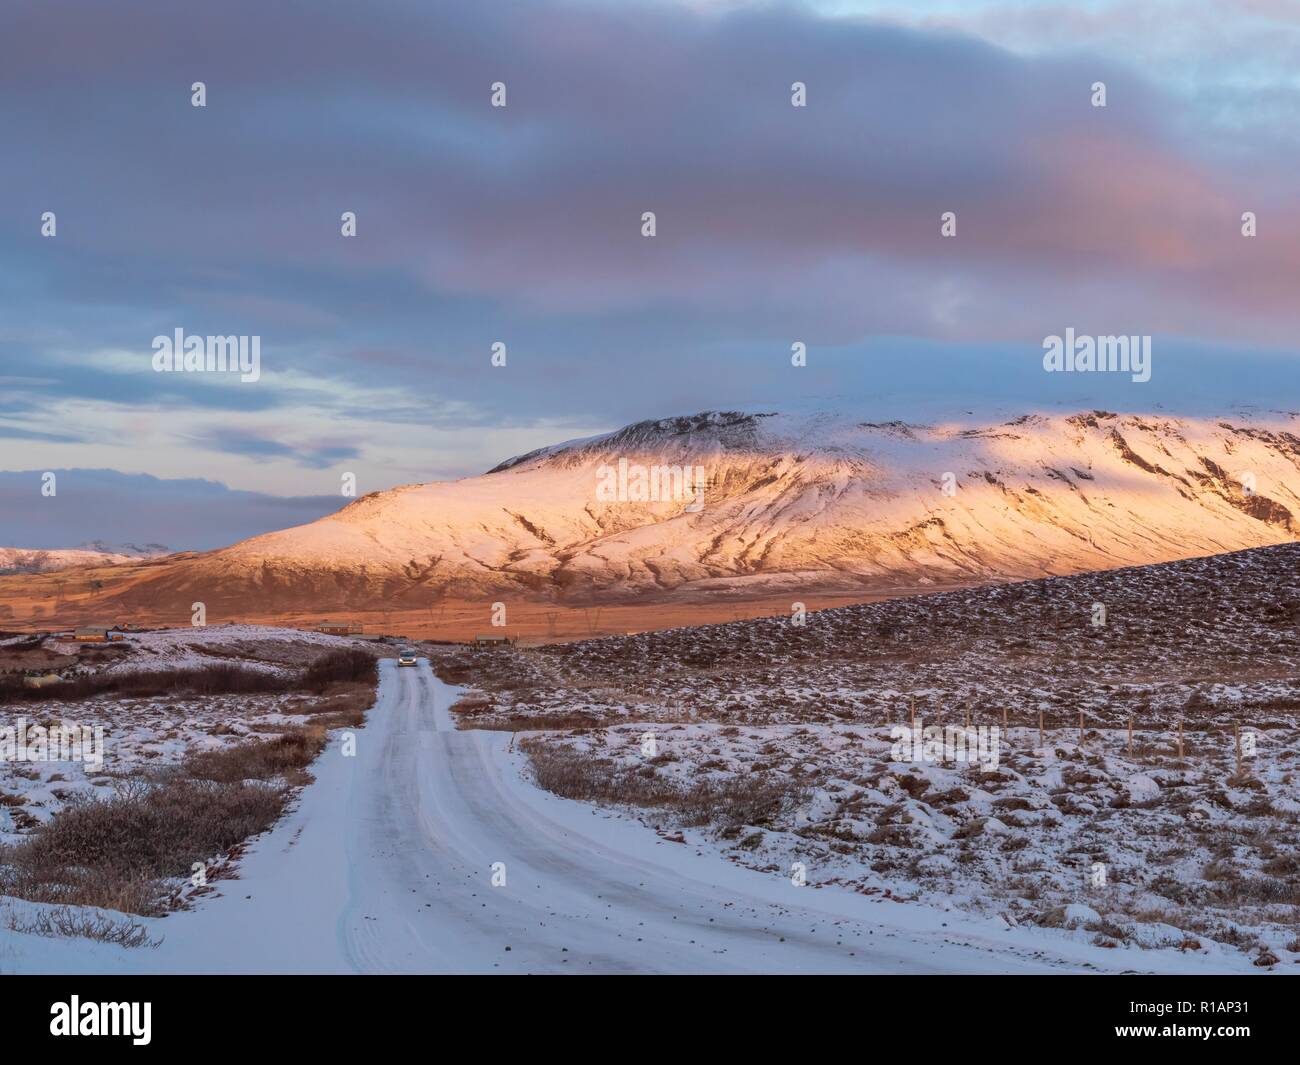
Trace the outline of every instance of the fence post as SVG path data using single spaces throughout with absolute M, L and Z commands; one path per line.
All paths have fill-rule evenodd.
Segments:
M 1133 716 L 1130 714 L 1128 724 L 1128 753 L 1130 758 L 1133 756 Z
M 1234 721 L 1234 737 L 1236 756 L 1236 773 L 1239 778 L 1242 773 L 1242 753 L 1239 726 L 1239 722 Z
M 1039 720 L 1039 747 L 1043 748 L 1043 738 L 1044 712 L 1040 707 Z
M 1178 726 L 1178 756 L 1181 761 L 1184 757 L 1183 726 L 1183 723 L 1180 719 Z

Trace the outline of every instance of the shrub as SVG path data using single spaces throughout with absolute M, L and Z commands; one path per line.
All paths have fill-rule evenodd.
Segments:
M 0 866 L 0 891 L 36 901 L 110 908 L 147 915 L 162 913 L 160 879 L 190 875 L 194 862 L 204 861 L 272 825 L 288 800 L 289 788 L 258 783 L 222 784 L 173 776 L 154 783 L 136 782 L 112 798 L 74 802 L 36 832 L 1 855 L 7 868 Z
M 711 824 L 724 828 L 768 823 L 782 810 L 803 800 L 804 792 L 784 778 L 757 773 L 721 781 L 706 780 L 687 787 L 679 786 L 655 773 L 652 767 L 621 767 L 609 759 L 589 755 L 533 737 L 521 741 L 540 787 L 564 797 L 587 801 L 604 801 L 650 808 L 663 808 L 675 814 L 683 825 L 696 826 Z
M 266 780 L 283 776 L 293 783 L 302 782 L 298 774 L 315 760 L 326 740 L 322 729 L 298 729 L 268 740 L 254 742 L 232 747 L 193 753 L 184 760 L 183 769 L 187 775 L 196 779 L 232 784 L 248 780 Z
M 114 919 L 105 914 L 68 907 L 21 914 L 9 909 L 4 924 L 12 931 L 51 937 L 77 937 L 115 944 L 129 948 L 145 946 L 156 947 L 158 942 L 150 938 L 144 926 L 131 919 Z
M 0 703 L 21 701 L 76 700 L 101 695 L 138 698 L 167 694 L 209 695 L 289 692 L 300 688 L 320 693 L 331 682 L 363 682 L 373 686 L 378 682 L 377 659 L 371 652 L 359 649 L 345 649 L 326 653 L 312 661 L 297 679 L 266 670 L 248 668 L 234 663 L 214 663 L 185 669 L 130 672 L 107 671 L 73 677 L 60 683 L 38 688 L 27 687 L 19 674 L 0 674 Z
M 285 691 L 291 688 L 291 681 L 277 674 L 224 663 L 186 669 L 133 672 L 103 672 L 74 677 L 60 683 L 38 688 L 27 688 L 21 676 L 10 674 L 0 677 L 0 702 L 22 701 L 75 700 L 100 695 L 113 695 L 123 697 L 145 697 L 163 694 L 242 694 Z
M 350 648 L 329 652 L 315 659 L 304 672 L 301 682 L 302 687 L 315 691 L 322 691 L 328 683 L 342 681 L 350 682 L 359 681 L 375 685 L 378 676 L 376 656 L 367 650 Z

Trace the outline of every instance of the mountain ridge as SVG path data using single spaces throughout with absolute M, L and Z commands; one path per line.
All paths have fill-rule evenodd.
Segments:
M 794 414 L 732 410 L 641 421 L 610 433 L 534 450 L 460 481 L 405 485 L 363 496 L 325 518 L 211 551 L 149 561 L 150 571 L 122 600 L 265 604 L 288 611 L 421 607 L 447 599 L 591 603 L 825 592 L 874 595 L 910 588 L 1005 581 L 1167 561 L 1292 541 L 1300 529 L 1300 415 L 1285 413 L 1214 419 L 1096 410 L 1066 414 L 1024 413 L 1008 420 L 875 421 L 831 411 Z M 600 483 L 619 463 L 645 472 L 700 466 L 708 476 L 702 494 L 601 499 Z

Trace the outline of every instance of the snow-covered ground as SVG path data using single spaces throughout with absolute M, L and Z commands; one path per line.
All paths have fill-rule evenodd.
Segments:
M 378 701 L 365 729 L 354 733 L 356 756 L 345 756 L 347 735 L 336 733 L 295 810 L 247 851 L 238 880 L 218 882 L 219 894 L 189 911 L 143 922 L 160 946 L 129 949 L 5 930 L 35 909 L 28 903 L 0 902 L 0 972 L 861 972 L 865 973 L 1126 971 L 1177 972 L 1251 971 L 1249 961 L 1235 953 L 1103 948 L 1064 930 L 1009 926 L 1003 920 L 869 896 L 840 886 L 795 886 L 788 872 L 759 872 L 600 808 L 552 796 L 528 781 L 524 756 L 504 731 L 455 731 L 447 708 L 460 693 L 435 678 L 424 661 L 416 671 L 383 663 Z
M 1295 720 L 1300 700 L 1300 544 L 1290 544 L 1176 562 L 927 595 L 716 625 L 698 626 L 532 648 L 455 648 L 440 653 L 440 662 L 485 691 L 469 716 L 480 728 L 543 725 L 577 717 L 599 725 L 624 720 L 682 720 L 689 714 L 726 723 L 894 722 L 913 696 L 927 720 L 945 706 L 949 721 L 969 705 L 984 715 L 1007 710 L 1016 724 L 1036 723 L 1039 711 L 1068 728 L 1083 710 L 1091 723 L 1125 727 L 1130 714 L 1144 727 L 1185 719 L 1191 727 L 1232 727 L 1232 721 Z
M 996 916 L 1010 924 L 1070 925 L 1075 937 L 1102 945 L 1162 946 L 1220 956 L 1225 950 L 1286 965 L 1300 962 L 1296 915 L 1299 862 L 1291 844 L 1300 820 L 1294 785 L 1300 778 L 1300 731 L 1290 727 L 1247 731 L 1245 773 L 1237 777 L 1233 735 L 1186 734 L 1183 760 L 1177 757 L 1175 733 L 1136 732 L 1131 756 L 1125 731 L 1088 729 L 1082 749 L 1075 731 L 1053 730 L 1040 747 L 1036 728 L 1012 728 L 987 749 L 997 762 L 944 761 L 938 747 L 918 751 L 890 728 L 834 725 L 745 727 L 683 723 L 536 734 L 525 742 L 543 766 L 561 752 L 556 780 L 566 793 L 595 793 L 663 832 L 681 832 L 692 844 L 775 875 L 801 862 L 810 883 L 840 883 L 863 893 Z
M 216 624 L 208 626 L 176 628 L 124 633 L 121 640 L 108 646 L 119 656 L 104 667 L 105 671 L 128 672 L 199 668 L 213 664 L 233 662 L 244 668 L 264 670 L 285 675 L 299 671 L 315 656 L 329 650 L 362 645 L 363 641 L 306 630 L 248 624 Z M 58 653 L 76 653 L 81 646 L 69 640 L 50 639 L 46 646 Z
M 562 794 L 587 794 L 677 828 L 682 801 L 664 793 L 704 781 L 790 797 L 779 809 L 734 823 L 721 820 L 699 830 L 709 846 L 762 869 L 808 858 L 811 875 L 836 877 L 858 887 L 1049 923 L 1065 920 L 1062 907 L 1087 906 L 1097 911 L 1080 934 L 1116 942 L 1219 942 L 1247 955 L 1295 963 L 1300 942 L 1300 637 L 1300 544 L 1284 545 L 1171 563 L 877 602 L 808 613 L 538 647 L 439 649 L 439 669 L 473 687 L 455 711 L 466 727 L 549 732 L 539 743 L 573 748 L 581 757 L 552 778 Z M 1000 772 L 983 779 L 959 766 L 894 764 L 886 757 L 889 727 L 908 722 L 913 708 L 924 724 L 1007 726 Z M 1248 745 L 1245 779 L 1236 779 L 1235 733 Z M 638 738 L 647 730 L 657 735 L 658 756 L 643 757 Z M 1094 864 L 1105 869 L 1104 891 L 1090 882 Z M 1077 743 L 1081 712 L 1088 732 L 1082 752 Z M 1135 727 L 1134 753 L 1126 750 L 1129 720 Z M 1041 715 L 1046 730 L 1044 754 L 1036 734 Z
M 73 703 L 46 702 L 0 706 L 0 727 L 35 726 L 103 729 L 103 761 L 99 765 L 78 761 L 45 762 L 0 760 L 0 844 L 18 842 L 22 832 L 50 819 L 70 802 L 82 798 L 109 798 L 121 782 L 143 772 L 178 764 L 189 754 L 245 742 L 251 738 L 269 739 L 303 723 L 304 717 L 281 711 L 293 709 L 303 699 L 296 693 L 253 693 L 236 695 L 162 696 L 139 698 L 88 699 Z
M 25 831 L 49 819 L 72 800 L 111 796 L 122 780 L 181 761 L 190 754 L 244 742 L 252 738 L 269 739 L 304 724 L 304 714 L 317 712 L 320 698 L 310 699 L 299 691 L 197 695 L 185 693 L 132 697 L 114 693 L 75 700 L 15 701 L 0 706 L 0 727 L 34 726 L 102 729 L 103 763 L 0 760 L 0 843 L 13 842 Z M 357 646 L 375 651 L 373 643 L 294 629 L 246 625 L 219 625 L 129 633 L 111 644 L 79 644 L 51 637 L 22 652 L 26 665 L 38 654 L 67 675 L 90 672 L 121 674 L 189 669 L 229 664 L 286 678 L 296 676 L 321 653 Z M 0 664 L 5 663 L 5 650 L 34 643 L 30 635 L 0 639 Z

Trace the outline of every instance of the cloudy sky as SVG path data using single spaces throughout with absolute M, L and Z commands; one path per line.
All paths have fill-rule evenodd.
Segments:
M 1280 0 L 1078 3 L 831 0 L 800 6 L 700 0 L 373 2 L 225 0 L 220 4 L 5 0 L 0 18 L 0 464 L 0 545 L 63 546 L 98 537 L 205 547 L 334 508 L 343 472 L 355 472 L 360 491 L 481 472 L 510 454 L 637 420 L 719 407 L 853 404 L 899 418 L 938 406 L 1033 408 L 1092 406 L 1201 412 L 1283 404 L 1298 393 L 1300 5 Z M 1065 331 L 1154 336 L 1152 381 L 1042 372 L 1042 339 Z M 151 339 L 175 331 L 261 336 L 261 380 L 152 372 Z M 132 502 L 133 525 L 66 499 L 56 521 L 20 502 L 42 470 L 118 470 L 76 482 Z M 176 518 L 178 502 L 212 498 L 211 524 Z M 808 344 L 808 366 L 790 367 L 792 342 Z M 957 236 L 940 237 L 942 212 L 957 213 Z M 791 107 L 792 82 L 807 83 L 807 107 Z M 155 480 L 186 479 L 170 504 Z M 1242 212 L 1257 213 L 1258 236 L 1241 236 Z M 357 236 L 340 235 L 342 212 L 356 212 Z M 641 236 L 642 212 L 656 212 L 657 236 Z M 57 237 L 41 236 L 42 213 L 56 213 Z M 507 366 L 490 365 L 492 343 L 506 343 Z M 207 107 L 191 106 L 193 82 L 206 83 Z M 507 107 L 490 106 L 496 81 L 506 83 Z M 1106 83 L 1107 107 L 1091 106 L 1096 81 Z

